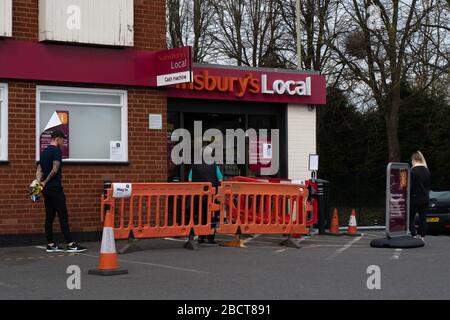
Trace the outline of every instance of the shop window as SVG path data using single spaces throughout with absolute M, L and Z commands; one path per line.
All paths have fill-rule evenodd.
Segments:
M 91 89 L 51 87 L 37 87 L 37 116 L 36 149 L 37 161 L 43 148 L 48 142 L 49 133 L 56 128 L 60 129 L 68 136 L 67 144 L 63 146 L 63 157 L 65 162 L 128 162 L 127 92 L 119 90 Z
M 8 99 L 7 84 L 0 84 L 0 161 L 8 161 Z

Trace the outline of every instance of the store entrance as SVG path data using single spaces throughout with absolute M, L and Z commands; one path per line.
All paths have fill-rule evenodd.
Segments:
M 181 128 L 187 129 L 190 133 L 191 137 L 191 146 L 194 146 L 194 124 L 200 121 L 202 128 L 202 135 L 209 129 L 217 129 L 222 132 L 223 140 L 223 155 L 224 163 L 220 165 L 225 180 L 236 175 L 256 177 L 260 176 L 260 167 L 250 164 L 249 139 L 246 139 L 245 158 L 245 163 L 238 163 L 238 145 L 235 140 L 234 147 L 234 162 L 228 165 L 225 160 L 226 154 L 231 150 L 227 150 L 225 135 L 228 128 L 234 130 L 241 129 L 246 132 L 250 127 L 258 132 L 261 129 L 267 129 L 269 134 L 271 129 L 280 129 L 280 142 L 285 138 L 285 132 L 283 106 L 276 106 L 276 108 L 260 107 L 257 109 L 247 105 L 241 107 L 234 105 L 222 105 L 219 103 L 213 109 L 218 113 L 213 112 L 203 113 L 197 111 L 206 109 L 196 107 L 194 110 L 183 104 L 179 106 L 173 103 L 169 104 L 168 121 L 168 181 L 187 181 L 191 165 L 190 164 L 174 165 L 171 160 L 171 154 L 172 148 L 179 142 L 172 142 L 171 139 L 172 132 L 176 129 Z M 288 157 L 282 156 L 287 153 L 285 144 L 281 143 L 280 157 L 280 171 L 272 177 L 284 177 L 286 170 L 286 166 L 283 161 Z M 193 153 L 191 156 L 191 164 L 193 161 Z
M 192 139 L 192 144 L 194 141 L 194 123 L 197 122 L 197 123 L 201 122 L 203 133 L 209 129 L 216 129 L 222 132 L 224 138 L 228 128 L 234 130 L 239 129 L 246 130 L 245 121 L 245 115 L 225 114 L 214 114 L 210 113 L 206 114 L 190 113 L 185 113 L 184 118 L 184 127 L 191 133 Z M 246 174 L 246 164 L 238 164 L 237 157 L 238 156 L 237 143 L 234 147 L 234 164 L 226 164 L 225 159 L 226 153 L 232 150 L 227 150 L 225 138 L 222 139 L 223 148 L 223 163 L 220 167 L 225 178 L 226 177 L 244 175 Z M 185 165 L 186 172 L 191 166 Z

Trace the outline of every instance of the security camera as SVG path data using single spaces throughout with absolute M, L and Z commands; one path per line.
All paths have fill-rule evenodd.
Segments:
M 307 111 L 311 111 L 311 112 L 315 110 L 315 106 L 313 105 L 308 105 L 307 109 L 309 110 Z

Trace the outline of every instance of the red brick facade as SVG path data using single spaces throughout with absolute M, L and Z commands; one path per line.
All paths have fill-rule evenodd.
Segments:
M 73 232 L 88 232 L 101 230 L 102 226 L 99 219 L 100 201 L 104 180 L 131 182 L 146 182 L 167 181 L 167 138 L 166 134 L 167 112 L 167 98 L 165 89 L 96 86 L 103 88 L 128 90 L 128 147 L 129 165 L 84 165 L 65 164 L 63 170 L 63 183 L 67 197 L 71 228 Z M 93 87 L 92 85 L 83 84 L 27 81 L 17 81 L 9 79 L 0 79 L 0 83 L 8 83 L 9 144 L 8 148 L 9 162 L 0 165 L 0 235 L 27 234 L 36 234 L 43 233 L 45 214 L 42 200 L 34 205 L 27 195 L 27 186 L 35 178 L 36 164 L 35 166 L 36 85 L 47 85 Z M 154 51 L 165 48 L 165 0 L 136 0 L 134 14 L 135 31 L 134 36 L 135 48 Z M 13 39 L 19 40 L 38 41 L 38 0 L 13 0 Z M 148 116 L 151 113 L 163 114 L 163 130 L 148 130 Z M 56 223 L 55 231 L 59 230 Z

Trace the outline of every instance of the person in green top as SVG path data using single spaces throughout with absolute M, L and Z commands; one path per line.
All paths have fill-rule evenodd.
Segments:
M 223 176 L 219 167 L 216 163 L 210 164 L 202 163 L 200 164 L 193 164 L 189 173 L 188 181 L 193 182 L 211 182 L 214 188 L 217 188 L 223 180 Z M 202 220 L 203 222 L 207 220 L 207 198 L 202 196 Z M 215 234 L 207 237 L 208 243 L 212 244 L 216 244 L 215 239 Z M 194 204 L 195 212 L 198 212 L 198 199 L 194 199 Z M 213 215 L 211 226 L 213 228 L 215 228 L 216 221 L 216 217 Z M 199 243 L 204 243 L 206 236 L 200 236 L 198 240 Z
M 217 164 L 216 167 L 216 174 L 217 178 L 219 181 L 223 181 L 223 175 L 221 171 L 219 166 Z M 192 171 L 192 167 L 189 173 L 188 179 L 191 183 L 192 181 L 192 176 L 193 172 Z

